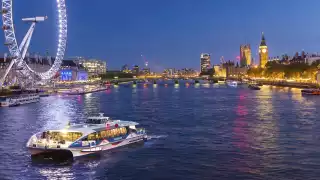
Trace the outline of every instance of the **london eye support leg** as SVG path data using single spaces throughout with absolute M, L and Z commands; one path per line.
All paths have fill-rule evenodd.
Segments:
M 21 58 L 24 59 L 28 49 L 35 27 L 35 22 L 33 22 L 26 35 L 21 43 L 19 47 L 20 51 L 22 51 Z M 3 85 L 7 76 L 11 70 L 13 66 L 17 61 L 17 59 L 15 58 L 13 59 L 12 59 L 9 66 L 6 70 L 5 74 L 4 75 L 1 79 L 0 84 L 0 86 L 4 86 Z

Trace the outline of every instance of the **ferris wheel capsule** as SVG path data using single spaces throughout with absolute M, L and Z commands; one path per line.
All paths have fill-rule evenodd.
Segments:
M 9 46 L 12 45 L 12 42 L 5 42 L 4 44 L 5 46 Z
M 2 29 L 4 30 L 8 30 L 12 28 L 11 27 L 6 25 L 3 25 Z
M 44 17 L 39 17 L 27 18 L 23 18 L 22 21 L 29 22 L 41 22 L 46 20 L 47 19 L 49 18 L 46 16 Z
M 8 13 L 8 10 L 6 9 L 2 9 L 1 13 L 4 14 Z

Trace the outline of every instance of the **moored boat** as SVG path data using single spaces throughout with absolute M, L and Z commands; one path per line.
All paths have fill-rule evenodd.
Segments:
M 12 107 L 21 105 L 26 104 L 39 102 L 40 98 L 38 94 L 20 94 L 19 96 L 15 96 L 1 97 L 0 100 L 0 106 L 3 107 Z
M 39 93 L 39 97 L 49 97 L 51 95 L 49 93 L 45 92 L 43 93 Z
M 48 130 L 34 134 L 29 140 L 26 145 L 32 156 L 45 155 L 43 156 L 55 157 L 57 154 L 70 157 L 75 158 L 91 154 L 94 154 L 130 144 L 144 141 L 147 137 L 146 131 L 141 128 L 139 129 L 135 127 L 139 124 L 131 121 L 112 120 L 101 113 L 100 116 L 94 117 L 89 117 L 85 123 L 81 124 L 70 125 L 66 128 L 55 130 Z
M 301 90 L 301 93 L 305 95 L 320 95 L 320 89 L 305 89 Z
M 107 90 L 110 88 L 107 86 L 105 87 L 101 87 L 90 89 L 76 88 L 69 91 L 64 92 L 61 94 L 68 95 L 82 95 L 90 93 L 98 92 Z
M 247 86 L 249 87 L 247 88 L 254 90 L 260 90 L 261 89 L 258 85 L 252 84 L 251 84 Z
M 226 84 L 229 86 L 233 87 L 237 87 L 238 86 L 238 82 L 236 81 L 228 81 L 230 80 L 226 81 Z

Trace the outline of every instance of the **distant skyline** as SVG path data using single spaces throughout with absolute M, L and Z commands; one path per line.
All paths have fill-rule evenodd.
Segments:
M 320 1 L 316 0 L 271 0 L 267 1 L 245 0 L 241 1 L 227 0 L 203 0 L 199 1 L 193 0 L 138 0 L 134 1 L 128 0 L 111 1 L 97 0 L 90 2 L 83 0 L 67 1 L 69 26 L 68 33 L 68 45 L 66 57 L 80 56 L 105 60 L 111 69 L 120 69 L 123 64 L 144 66 L 144 60 L 141 56 L 142 53 L 149 63 L 149 67 L 157 72 L 165 68 L 189 68 L 200 69 L 200 53 L 210 53 L 213 64 L 219 63 L 220 57 L 224 56 L 225 60 L 235 60 L 239 53 L 240 44 L 250 44 L 253 58 L 258 62 L 258 47 L 261 37 L 261 32 L 264 32 L 269 50 L 269 57 L 278 56 L 284 53 L 292 55 L 297 51 L 320 52 L 320 16 L 318 12 Z M 19 20 L 24 17 L 49 15 L 48 21 L 37 25 L 34 36 L 31 43 L 30 52 L 39 52 L 44 54 L 48 49 L 51 55 L 55 54 L 57 29 L 55 22 L 56 17 L 55 6 L 55 1 L 33 0 L 35 1 L 14 1 L 14 17 L 17 36 L 20 43 L 29 26 Z M 7 48 L 2 44 L 1 53 L 7 52 Z M 0 37 L 0 42 L 4 42 L 3 33 Z

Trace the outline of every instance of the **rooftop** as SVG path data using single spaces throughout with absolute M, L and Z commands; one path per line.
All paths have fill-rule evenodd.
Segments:
M 36 64 L 43 65 L 52 66 L 55 60 L 55 58 L 53 57 L 49 58 L 44 58 L 40 59 L 36 58 L 26 58 L 27 65 L 28 64 Z M 61 66 L 77 67 L 82 68 L 83 68 L 83 65 L 75 63 L 73 60 L 63 60 Z M 9 64 L 11 62 L 11 58 L 7 58 L 5 59 L 2 57 L 0 57 L 0 64 Z

